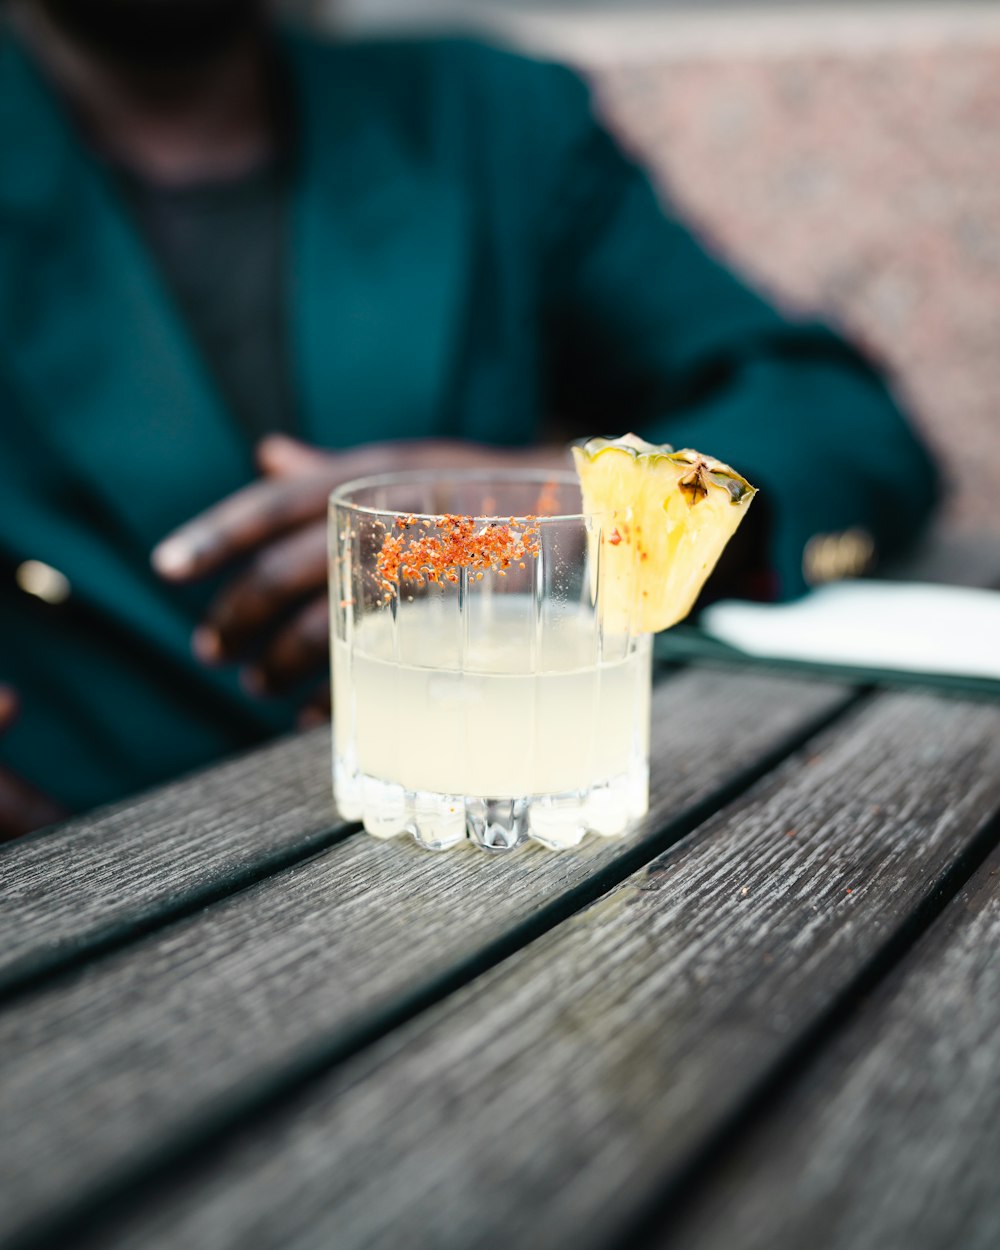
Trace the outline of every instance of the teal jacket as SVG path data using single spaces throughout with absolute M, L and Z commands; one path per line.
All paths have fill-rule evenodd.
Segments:
M 878 378 L 853 350 L 824 327 L 790 324 L 713 259 L 657 201 L 648 181 L 593 118 L 585 86 L 568 70 L 464 41 L 327 45 L 290 37 L 284 44 L 295 94 L 299 149 L 292 185 L 287 304 L 300 435 L 327 448 L 423 435 L 516 445 L 539 439 L 553 415 L 577 435 L 637 429 L 651 439 L 698 447 L 730 462 L 766 492 L 773 518 L 772 561 L 784 596 L 803 590 L 802 553 L 811 538 L 861 526 L 886 551 L 902 545 L 928 511 L 934 495 L 933 469 Z M 21 691 L 24 717 L 0 743 L 0 761 L 78 810 L 168 777 L 291 726 L 291 704 L 256 702 L 241 691 L 232 673 L 205 670 L 191 656 L 190 636 L 213 587 L 167 587 L 150 571 L 149 551 L 170 530 L 253 478 L 251 449 L 221 400 L 105 174 L 19 45 L 0 33 L 0 677 Z M 64 604 L 46 604 L 17 587 L 16 569 L 33 558 L 64 572 L 73 590 Z

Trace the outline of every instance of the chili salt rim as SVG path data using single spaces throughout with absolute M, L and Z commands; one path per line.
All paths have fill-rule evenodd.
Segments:
M 531 515 L 521 520 L 511 517 L 505 522 L 500 519 L 483 519 L 481 526 L 474 517 L 457 514 L 443 514 L 432 519 L 409 514 L 397 516 L 391 529 L 379 521 L 374 522 L 385 532 L 375 564 L 386 602 L 397 595 L 402 582 L 435 584 L 458 583 L 461 579 L 460 570 L 468 570 L 478 582 L 488 571 L 506 578 L 508 569 L 526 570 L 528 560 L 538 560 L 540 553 L 538 517 Z

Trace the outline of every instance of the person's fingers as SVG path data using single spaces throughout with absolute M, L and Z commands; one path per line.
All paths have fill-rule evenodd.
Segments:
M 0 768 L 0 842 L 14 839 L 47 825 L 65 819 L 69 813 L 61 805 L 6 769 Z
M 299 714 L 297 722 L 299 728 L 305 730 L 316 728 L 330 721 L 332 708 L 331 691 L 330 683 L 326 681 L 320 685 Z
M 259 659 L 243 671 L 243 681 L 251 692 L 263 695 L 279 695 L 301 681 L 320 672 L 329 663 L 329 610 L 326 596 L 319 596 L 307 604 L 298 614 L 279 631 Z
M 16 719 L 19 709 L 19 703 L 16 693 L 12 687 L 5 685 L 0 685 L 0 733 L 7 729 Z
M 492 464 L 517 462 L 528 453 L 516 450 L 492 448 L 472 443 L 444 440 L 418 440 L 363 444 L 334 453 L 313 447 L 284 435 L 271 435 L 260 441 L 256 449 L 257 462 L 262 471 L 270 476 L 306 478 L 321 475 L 330 476 L 331 488 L 348 480 L 401 469 L 485 467 Z
M 325 517 L 329 492 L 333 486 L 328 473 L 322 477 L 298 478 L 269 478 L 254 482 L 193 519 L 164 539 L 152 552 L 152 563 L 157 572 L 168 579 L 181 581 L 212 573 L 236 558 L 310 520 Z
M 325 588 L 327 580 L 327 547 L 325 527 L 321 522 L 304 527 L 264 547 L 237 576 L 216 597 L 194 635 L 193 647 L 199 658 L 208 663 L 221 663 L 238 658 L 258 648 L 263 637 L 307 595 Z
M 266 476 L 226 498 L 166 537 L 152 552 L 153 567 L 166 579 L 184 581 L 217 571 L 230 562 L 307 521 L 325 516 L 329 493 L 344 481 L 401 468 L 466 468 L 494 464 L 548 465 L 556 454 L 550 449 L 500 449 L 459 442 L 433 440 L 364 445 L 337 453 L 324 451 L 278 434 L 262 440 L 257 449 L 258 462 Z M 565 461 L 565 448 L 558 455 Z
M 311 476 L 321 474 L 331 467 L 331 462 L 341 458 L 333 453 L 317 448 L 285 435 L 269 435 L 259 442 L 256 449 L 257 463 L 262 472 L 271 476 Z
M 65 808 L 5 768 L 0 768 L 0 842 L 16 838 L 43 826 L 66 818 L 69 814 Z M 0 685 L 0 736 L 12 725 L 19 713 L 19 700 L 13 688 L 7 685 Z
M 254 547 L 261 548 L 248 566 L 216 600 L 192 641 L 197 655 L 209 664 L 242 658 L 260 648 L 261 635 L 270 634 L 296 603 L 325 584 L 327 573 L 325 525 L 326 502 L 329 491 L 347 477 L 364 476 L 407 464 L 412 467 L 449 465 L 457 469 L 526 454 L 506 452 L 466 443 L 432 441 L 408 443 L 367 444 L 333 455 L 279 434 L 263 439 L 257 447 L 258 464 L 270 476 L 230 498 L 186 527 L 158 549 L 157 560 L 163 569 L 170 545 L 200 529 L 214 529 L 217 555 L 206 555 L 204 545 L 195 572 L 205 572 Z M 266 684 L 267 666 L 263 666 L 261 685 Z M 302 526 L 302 533 L 287 533 Z

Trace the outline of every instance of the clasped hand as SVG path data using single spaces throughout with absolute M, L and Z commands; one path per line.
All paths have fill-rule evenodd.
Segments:
M 152 557 L 154 567 L 166 580 L 185 582 L 228 570 L 231 576 L 211 604 L 191 640 L 196 656 L 206 664 L 239 663 L 244 687 L 254 695 L 281 695 L 325 671 L 328 654 L 328 631 L 326 514 L 329 492 L 350 479 L 399 470 L 528 466 L 549 468 L 566 465 L 562 449 L 510 450 L 459 442 L 433 441 L 368 445 L 340 452 L 323 451 L 283 436 L 272 436 L 259 443 L 257 454 L 261 477 L 184 525 L 159 544 Z M 329 693 L 321 690 L 310 693 L 302 712 L 302 724 L 318 723 L 329 710 Z

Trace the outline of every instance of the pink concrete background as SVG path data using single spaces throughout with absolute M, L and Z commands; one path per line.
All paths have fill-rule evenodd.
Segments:
M 607 65 L 592 75 L 610 118 L 712 244 L 789 307 L 818 311 L 839 321 L 887 363 L 925 436 L 943 458 L 953 487 L 947 517 L 961 530 L 1000 530 L 1000 47 L 996 45 L 918 50 L 815 53 L 773 58 L 726 57 Z

